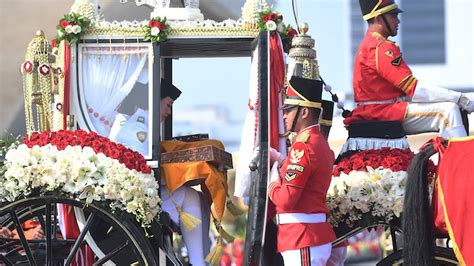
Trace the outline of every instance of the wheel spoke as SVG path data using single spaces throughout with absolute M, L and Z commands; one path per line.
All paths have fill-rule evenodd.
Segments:
M 93 264 L 93 266 L 97 266 L 102 265 L 109 260 L 114 256 L 118 254 L 128 246 L 129 246 L 130 242 L 129 241 L 125 241 L 127 242 L 123 244 L 123 245 L 113 250 L 98 261 Z
M 4 242 L 1 246 L 0 244 L 0 250 L 4 250 L 10 247 L 19 243 L 19 240 L 6 239 L 5 237 L 5 244 Z
M 46 241 L 46 262 L 45 262 L 48 266 L 52 264 L 52 250 L 51 231 L 51 204 L 52 203 L 48 202 L 45 204 L 46 212 L 46 218 L 45 225 L 44 230 L 45 228 L 44 234 Z
M 52 238 L 55 239 L 56 239 L 58 224 L 57 216 L 58 214 L 57 208 L 57 204 L 52 205 L 54 206 L 53 211 L 53 225 Z
M 17 216 L 16 212 L 13 209 L 10 213 L 16 229 L 19 235 L 22 245 L 27 257 L 30 264 L 31 265 L 36 265 L 36 263 L 33 258 L 31 250 L 27 241 L 22 227 Z
M 21 250 L 23 249 L 21 248 L 23 247 L 20 246 L 16 247 L 10 250 L 5 254 L 7 257 L 16 253 Z
M 13 264 L 8 258 L 1 254 L 0 255 L 0 261 L 4 263 L 8 266 L 13 265 Z
M 95 214 L 92 212 L 89 216 L 84 227 L 76 241 L 66 261 L 65 265 L 70 265 L 70 264 L 72 260 L 76 255 L 76 254 L 82 243 L 86 234 L 87 234 L 92 223 L 95 218 Z
M 98 230 L 99 246 L 94 247 L 103 254 L 96 260 L 95 265 L 99 265 L 126 260 L 126 264 L 153 262 L 158 262 L 150 243 L 144 237 L 141 230 L 126 220 L 122 221 L 107 209 L 103 209 L 93 205 L 85 205 L 80 201 L 46 195 L 22 199 L 0 207 L 0 216 L 6 218 L 1 221 L 2 226 L 18 231 L 18 239 L 0 239 L 0 253 L 0 264 L 11 265 L 17 263 L 21 263 L 29 265 L 54 265 L 59 258 L 63 261 L 62 265 L 70 265 L 74 260 L 86 243 L 85 238 L 89 236 L 92 228 L 97 222 L 104 225 L 103 229 Z M 58 240 L 59 226 L 58 206 L 55 204 L 63 204 L 83 209 L 86 214 L 82 219 L 78 236 L 63 240 Z M 30 219 L 37 220 L 45 234 L 45 238 L 36 240 L 27 239 L 28 234 L 21 223 Z M 100 242 L 105 233 L 105 238 L 111 237 L 118 238 L 110 243 L 114 246 L 107 246 L 107 242 Z M 98 240 L 91 237 L 92 244 Z M 150 263 L 154 265 L 158 263 Z
M 37 215 L 38 220 L 42 227 L 43 228 L 45 228 L 46 227 L 44 218 L 42 218 L 44 217 L 40 214 Z

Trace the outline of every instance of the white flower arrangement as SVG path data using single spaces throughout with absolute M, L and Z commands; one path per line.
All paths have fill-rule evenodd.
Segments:
M 5 155 L 4 177 L 0 179 L 0 197 L 2 201 L 12 201 L 20 197 L 28 196 L 35 190 L 40 189 L 41 193 L 50 192 L 59 192 L 75 199 L 83 200 L 88 204 L 94 202 L 107 201 L 112 210 L 118 209 L 134 215 L 145 229 L 160 212 L 160 199 L 158 195 L 158 184 L 155 179 L 152 172 L 148 174 L 129 169 L 117 160 L 108 157 L 102 153 L 96 153 L 91 147 L 67 146 L 63 151 L 50 144 L 43 146 L 36 145 L 30 148 L 24 143 L 15 148 L 11 149 Z
M 341 172 L 339 176 L 333 176 L 327 196 L 327 204 L 331 211 L 329 216 L 329 220 L 336 228 L 342 221 L 351 227 L 364 216 L 369 215 L 379 221 L 389 222 L 395 217 L 399 217 L 403 209 L 403 205 L 407 175 L 407 171 L 394 171 L 380 167 L 376 169 L 367 166 L 367 171 L 361 171 L 353 170 L 346 174 Z
M 57 31 L 56 43 L 60 43 L 61 41 L 66 40 L 67 44 L 70 45 L 76 42 L 81 38 L 85 31 L 91 24 L 91 19 L 87 17 L 77 13 L 72 12 L 65 15 L 60 19 L 59 23 L 56 27 Z
M 151 27 L 151 32 L 150 32 L 152 36 L 156 36 L 160 33 L 160 29 L 157 27 L 153 27 L 152 29 Z
M 382 222 L 388 223 L 397 218 L 399 218 L 402 211 L 406 185 L 407 171 L 410 163 L 414 156 L 413 152 L 409 149 L 386 148 L 364 150 L 353 154 L 340 160 L 334 167 L 332 180 L 328 192 L 326 201 L 330 210 L 329 221 L 333 226 L 337 227 L 345 224 L 350 227 L 371 225 Z M 429 185 L 430 192 L 433 190 L 434 180 L 436 176 L 436 167 L 430 159 L 427 165 Z
M 73 33 L 73 26 L 71 25 L 67 25 L 64 29 L 68 34 Z
M 275 22 L 272 20 L 270 20 L 265 23 L 265 24 L 268 31 L 273 31 L 277 30 L 277 26 Z
M 162 18 L 158 17 L 154 18 L 152 18 L 148 23 L 148 24 L 143 26 L 143 30 L 145 31 L 144 40 L 153 42 L 154 43 L 162 42 L 167 40 L 167 37 L 171 30 L 170 26 L 167 21 L 166 17 Z
M 77 34 L 79 34 L 82 30 L 81 26 L 77 25 L 74 25 L 72 28 L 72 33 Z

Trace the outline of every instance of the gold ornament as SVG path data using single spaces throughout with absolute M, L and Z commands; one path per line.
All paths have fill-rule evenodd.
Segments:
M 88 18 L 89 20 L 94 21 L 96 17 L 95 5 L 88 0 L 76 0 L 72 6 L 70 12 L 72 13 L 76 13 Z
M 292 39 L 292 47 L 289 52 L 289 57 L 294 58 L 294 66 L 288 68 L 293 70 L 293 73 L 288 73 L 288 77 L 296 76 L 308 79 L 318 80 L 320 79 L 318 61 L 316 60 L 317 54 L 315 49 L 314 51 L 315 41 L 311 36 L 307 34 L 309 27 L 307 23 L 302 23 L 299 27 L 301 33 L 297 36 Z
M 241 19 L 243 20 L 245 28 L 256 29 L 258 28 L 259 12 L 271 10 L 266 2 L 267 1 L 257 0 L 247 0 L 242 8 L 242 12 Z
M 29 43 L 25 57 L 25 62 L 22 66 L 23 81 L 25 104 L 25 117 L 27 134 L 35 131 L 51 130 L 53 118 L 52 104 L 53 72 L 51 66 L 52 61 L 50 55 L 51 47 L 48 41 L 44 36 L 44 32 L 40 30 L 36 32 L 36 37 Z M 31 68 L 24 66 L 29 63 L 31 64 Z M 34 116 L 35 112 L 36 114 L 36 126 Z

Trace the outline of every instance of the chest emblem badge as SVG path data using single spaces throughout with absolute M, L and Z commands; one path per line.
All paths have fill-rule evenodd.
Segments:
M 300 162 L 304 154 L 304 150 L 300 150 L 292 149 L 290 155 L 290 161 L 294 164 L 296 164 Z
M 147 133 L 143 131 L 140 131 L 136 133 L 137 138 L 141 143 L 145 142 L 147 135 Z

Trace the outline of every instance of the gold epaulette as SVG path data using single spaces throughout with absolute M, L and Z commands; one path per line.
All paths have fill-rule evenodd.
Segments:
M 304 131 L 299 134 L 298 135 L 296 139 L 296 142 L 301 142 L 306 143 L 310 135 L 308 130 L 306 130 Z

